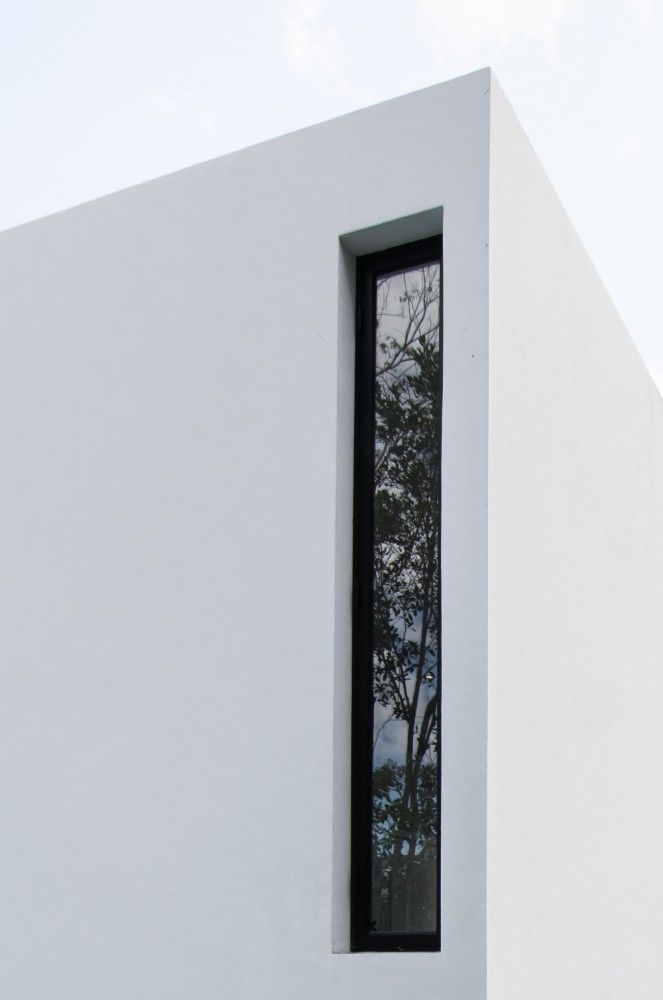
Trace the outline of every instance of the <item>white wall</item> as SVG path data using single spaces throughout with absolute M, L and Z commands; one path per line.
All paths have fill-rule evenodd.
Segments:
M 1 996 L 19 1000 L 185 1000 L 433 996 L 478 1000 L 485 996 L 485 858 L 488 161 L 489 74 L 485 71 L 173 175 L 0 235 L 1 279 L 0 451 L 2 458 L 0 781 Z M 352 372 L 351 289 L 339 264 L 339 236 L 442 206 L 445 228 L 443 511 L 444 670 L 443 743 L 443 950 L 441 955 L 347 955 L 347 944 L 348 658 Z
M 488 894 L 488 993 L 490 1000 L 654 1000 L 661 995 L 663 864 L 663 725 L 663 403 L 503 96 L 493 82 L 491 108 L 490 289 L 489 637 Z M 628 211 L 628 192 L 617 192 L 605 212 Z

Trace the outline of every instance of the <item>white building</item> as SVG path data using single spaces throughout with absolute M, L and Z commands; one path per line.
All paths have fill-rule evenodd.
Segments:
M 483 71 L 200 165 L 4 233 L 0 236 L 2 524 L 2 948 L 0 995 L 8 1000 L 310 1000 L 434 998 L 453 1000 L 653 1000 L 660 996 L 663 880 L 663 403 L 490 70 Z M 351 754 L 355 291 L 356 258 L 442 234 L 443 355 L 441 557 L 441 864 L 439 950 L 351 954 Z

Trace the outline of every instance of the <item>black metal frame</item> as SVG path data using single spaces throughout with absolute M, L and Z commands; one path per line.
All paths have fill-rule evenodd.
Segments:
M 370 929 L 372 848 L 371 841 L 373 726 L 372 660 L 373 612 L 373 518 L 374 500 L 376 279 L 390 273 L 433 262 L 440 262 L 441 301 L 440 320 L 440 400 L 441 405 L 443 336 L 442 321 L 442 237 L 438 236 L 357 258 L 356 313 L 354 501 L 352 756 L 351 847 L 351 950 L 356 951 L 440 951 L 440 819 L 441 755 L 439 747 L 441 682 L 441 657 L 438 651 L 438 758 L 437 874 L 438 886 L 437 927 L 434 933 L 379 933 Z M 441 425 L 438 429 L 438 455 L 441 443 Z

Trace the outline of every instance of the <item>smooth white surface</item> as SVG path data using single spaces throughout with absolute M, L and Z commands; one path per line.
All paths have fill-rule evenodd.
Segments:
M 491 74 L 483 72 L 211 162 L 1 235 L 0 452 L 2 456 L 0 818 L 0 995 L 21 1000 L 184 1000 L 434 996 L 451 1000 L 486 1000 L 499 1000 L 657 1000 L 660 990 L 663 800 L 660 780 L 663 622 L 663 403 Z M 441 955 L 348 955 L 349 719 L 354 254 L 434 231 L 444 210 L 443 590 L 443 863 Z
M 489 74 L 484 71 L 117 194 L 1 235 L 2 359 L 0 370 L 0 451 L 3 467 L 1 608 L 0 793 L 4 805 L 0 833 L 0 994 L 16 1000 L 195 1000 L 428 996 L 481 1000 L 485 997 L 485 856 L 488 198 Z M 443 951 L 441 955 L 333 955 L 347 946 L 348 712 L 352 432 L 351 290 L 339 273 L 339 236 L 444 206 L 445 233 L 443 500 L 444 680 L 443 734 Z
M 663 403 L 501 91 L 493 81 L 491 108 L 489 593 L 488 934 L 488 995 L 491 1000 L 653 1000 L 661 995 L 663 864 L 663 726 Z M 615 191 L 615 204 L 625 205 L 625 193 Z

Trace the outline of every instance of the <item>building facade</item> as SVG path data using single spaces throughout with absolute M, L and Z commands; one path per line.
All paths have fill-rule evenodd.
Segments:
M 432 996 L 452 1000 L 609 1000 L 658 997 L 663 817 L 659 708 L 663 695 L 663 403 L 492 74 L 482 71 L 229 155 L 0 234 L 2 319 L 3 599 L 3 933 L 2 994 L 22 1000 L 190 1000 Z M 358 259 L 433 239 L 441 242 L 440 655 L 438 753 L 439 880 L 432 888 L 439 941 L 429 950 L 365 950 L 353 936 L 353 569 Z

